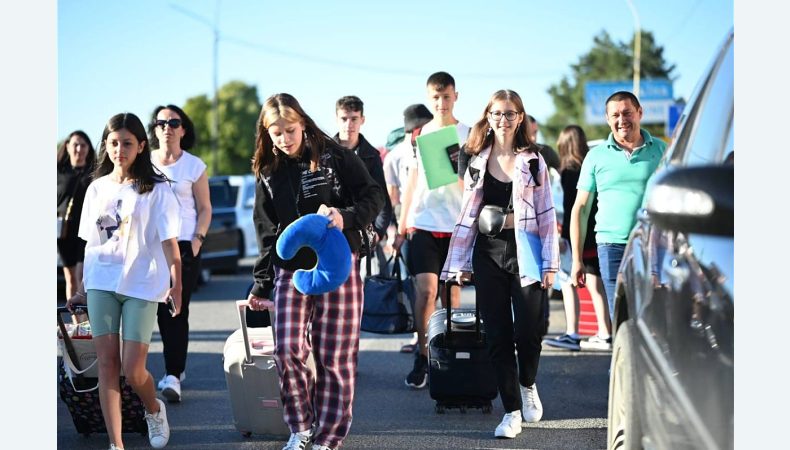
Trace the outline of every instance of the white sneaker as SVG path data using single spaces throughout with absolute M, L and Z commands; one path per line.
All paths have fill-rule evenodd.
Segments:
M 500 438 L 513 438 L 522 432 L 522 422 L 521 411 L 513 411 L 505 414 L 500 424 L 495 428 L 495 437 Z
M 162 378 L 158 381 L 157 388 L 157 389 L 161 391 L 164 387 L 164 385 L 165 381 L 168 376 L 167 372 Z M 179 378 L 181 383 L 185 380 L 185 372 L 182 372 Z
M 313 444 L 311 450 L 333 450 L 333 449 L 327 446 L 323 445 Z
M 109 450 L 125 450 L 121 447 L 118 447 L 114 444 L 110 444 Z
M 286 444 L 281 450 L 305 450 L 310 441 L 312 437 L 312 433 L 310 429 L 309 430 L 296 433 L 291 433 L 289 440 Z
M 167 375 L 164 380 L 161 390 L 163 396 L 170 402 L 181 402 L 181 387 L 179 379 L 172 375 Z
M 611 336 L 604 338 L 597 335 L 589 337 L 587 340 L 580 342 L 580 349 L 592 350 L 611 351 L 612 347 L 612 341 Z
M 533 423 L 538 422 L 542 418 L 543 410 L 542 404 L 536 387 L 536 383 L 533 383 L 533 385 L 529 387 L 520 386 L 523 407 L 522 412 L 523 423 Z
M 158 398 L 157 401 L 161 409 L 156 413 L 146 413 L 144 417 L 147 423 L 148 427 L 149 442 L 153 448 L 164 448 L 168 443 L 170 435 L 170 431 L 166 413 L 166 408 L 164 402 Z

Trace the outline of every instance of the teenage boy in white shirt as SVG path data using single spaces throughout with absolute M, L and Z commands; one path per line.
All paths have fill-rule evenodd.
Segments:
M 416 297 L 415 312 L 418 337 L 418 347 L 412 371 L 407 375 L 405 382 L 407 386 L 417 389 L 426 387 L 428 365 L 426 332 L 429 319 L 435 308 L 435 300 L 440 292 L 444 307 L 447 303 L 439 276 L 448 253 L 450 237 L 461 209 L 462 189 L 459 183 L 453 183 L 433 189 L 429 189 L 424 169 L 420 163 L 418 154 L 410 161 L 413 166 L 404 187 L 398 230 L 394 245 L 397 252 L 405 240 L 409 239 L 409 251 L 407 255 L 407 264 L 410 272 L 415 278 Z M 420 135 L 424 135 L 450 125 L 455 126 L 458 134 L 459 146 L 463 146 L 469 133 L 469 127 L 459 122 L 453 115 L 453 109 L 458 97 L 453 77 L 445 72 L 436 72 L 429 77 L 426 84 L 427 89 L 428 105 L 434 116 L 432 120 L 423 126 Z M 450 295 L 454 309 L 460 305 L 460 287 L 452 286 Z

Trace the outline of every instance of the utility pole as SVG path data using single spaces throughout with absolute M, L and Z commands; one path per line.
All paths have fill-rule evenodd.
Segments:
M 215 13 L 214 20 L 210 21 L 203 17 L 172 3 L 169 5 L 175 10 L 211 28 L 214 34 L 213 47 L 213 93 L 212 112 L 211 135 L 211 153 L 212 157 L 211 166 L 211 175 L 216 175 L 218 172 L 218 159 L 220 138 L 219 137 L 219 113 L 218 90 L 218 53 L 220 36 L 219 27 L 220 0 L 216 0 L 215 5 Z
M 633 75 L 633 93 L 638 99 L 640 96 L 640 87 L 639 89 L 640 82 L 641 50 L 641 30 L 639 18 L 637 11 L 631 0 L 626 0 L 630 8 L 634 21 L 635 30 L 634 41 Z
M 220 8 L 219 4 L 219 0 L 215 4 L 215 17 L 213 29 L 214 33 L 213 54 L 213 98 L 212 145 L 212 175 L 218 175 L 219 140 L 219 112 L 218 89 L 218 58 L 219 36 L 219 29 L 218 25 Z

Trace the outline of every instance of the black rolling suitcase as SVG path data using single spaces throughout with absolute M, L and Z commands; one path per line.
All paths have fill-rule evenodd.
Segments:
M 490 413 L 492 409 L 492 401 L 498 394 L 494 370 L 486 346 L 485 333 L 482 329 L 478 305 L 473 309 L 463 309 L 453 310 L 448 300 L 448 308 L 435 311 L 430 318 L 428 327 L 429 359 L 428 375 L 430 396 L 436 401 L 436 412 L 442 414 L 449 408 L 458 408 L 464 414 L 468 408 L 479 408 L 484 413 Z M 449 300 L 451 282 L 445 283 L 446 297 Z
M 58 307 L 58 325 L 63 342 L 63 361 L 58 368 L 58 389 L 60 398 L 68 408 L 75 426 L 78 433 L 88 436 L 92 433 L 106 433 L 106 429 L 99 400 L 98 383 L 98 378 L 85 376 L 81 373 L 90 367 L 82 368 L 86 360 L 95 360 L 95 354 L 83 353 L 78 353 L 60 314 L 70 312 L 64 307 Z M 148 428 L 144 418 L 145 410 L 142 402 L 139 397 L 125 381 L 121 376 L 120 383 L 122 410 L 122 432 L 126 433 L 137 432 L 147 436 Z M 66 368 L 67 364 L 71 373 L 67 375 Z

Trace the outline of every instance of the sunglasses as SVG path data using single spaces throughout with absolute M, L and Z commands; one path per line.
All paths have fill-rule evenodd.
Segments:
M 155 126 L 160 127 L 164 129 L 166 125 L 173 129 L 177 129 L 181 126 L 182 122 L 180 119 L 171 119 L 167 120 L 157 120 L 154 122 Z

